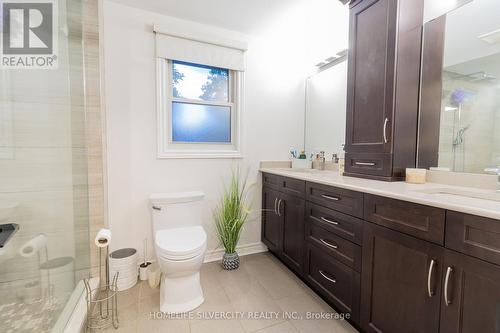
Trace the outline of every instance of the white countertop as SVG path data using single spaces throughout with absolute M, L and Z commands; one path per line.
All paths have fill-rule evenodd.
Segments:
M 476 193 L 480 195 L 496 195 L 495 191 L 448 185 L 436 183 L 416 184 L 410 184 L 403 182 L 388 182 L 351 177 L 341 176 L 337 171 L 322 171 L 316 170 L 311 173 L 295 169 L 285 168 L 260 168 L 261 172 L 269 173 L 312 182 L 381 196 L 436 207 L 500 220 L 500 202 L 496 201 L 442 193 L 426 193 L 420 191 L 429 191 L 441 189 L 455 191 L 471 193 Z

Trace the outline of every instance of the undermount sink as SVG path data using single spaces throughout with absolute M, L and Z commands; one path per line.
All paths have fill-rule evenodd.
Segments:
M 435 189 L 417 190 L 416 192 L 439 195 L 448 195 L 462 197 L 479 199 L 500 202 L 500 193 L 493 191 L 483 192 L 479 192 L 463 190 L 444 188 L 433 188 Z

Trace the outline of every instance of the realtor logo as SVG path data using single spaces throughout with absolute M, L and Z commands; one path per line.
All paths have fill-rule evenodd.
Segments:
M 57 68 L 57 7 L 53 0 L 46 0 L 42 1 L 34 0 L 29 1 L 11 0 L 0 0 L 2 16 L 1 69 L 53 69 Z

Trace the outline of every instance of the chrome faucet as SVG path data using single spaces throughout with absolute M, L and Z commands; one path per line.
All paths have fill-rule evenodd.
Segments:
M 500 192 L 500 166 L 496 167 L 498 168 L 488 168 L 484 169 L 484 172 L 492 174 L 496 174 L 497 176 L 497 192 Z

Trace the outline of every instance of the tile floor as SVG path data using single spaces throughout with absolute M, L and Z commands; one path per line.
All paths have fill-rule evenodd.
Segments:
M 305 318 L 308 312 L 334 314 L 334 310 L 330 307 L 280 262 L 268 252 L 242 257 L 240 268 L 234 271 L 224 271 L 218 262 L 204 264 L 201 273 L 205 302 L 185 318 L 170 319 L 153 319 L 151 312 L 159 311 L 159 289 L 152 289 L 144 282 L 138 283 L 135 287 L 120 294 L 118 300 L 120 326 L 118 330 L 108 329 L 109 332 L 141 332 L 153 333 L 157 332 L 194 333 L 236 333 L 240 332 L 279 333 L 293 332 L 316 333 L 328 332 L 335 333 L 343 333 L 358 332 L 347 321 L 335 319 L 314 320 Z M 244 317 L 229 319 L 216 319 L 206 318 L 212 315 L 224 315 L 241 316 L 237 313 L 243 313 Z M 263 312 L 273 318 L 248 318 L 253 312 L 255 317 Z M 283 318 L 283 313 L 293 314 L 294 318 Z

